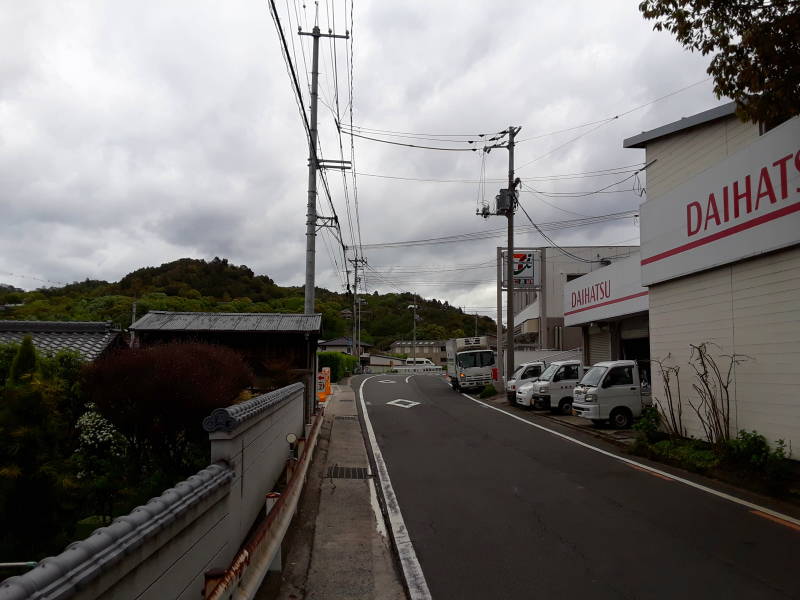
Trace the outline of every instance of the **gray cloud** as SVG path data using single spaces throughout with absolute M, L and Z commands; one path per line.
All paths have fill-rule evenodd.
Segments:
M 304 267 L 307 146 L 267 5 L 241 2 L 128 3 L 121 1 L 98 4 L 28 2 L 6 7 L 0 29 L 6 48 L 0 63 L 0 280 L 31 289 L 41 282 L 7 273 L 58 281 L 96 277 L 115 280 L 134 269 L 186 256 L 224 256 L 288 285 L 302 285 Z M 529 164 L 587 129 L 546 136 L 542 134 L 621 113 L 704 78 L 707 58 L 686 53 L 666 34 L 653 32 L 631 3 L 512 2 L 500 9 L 485 3 L 364 2 L 355 4 L 354 121 L 364 126 L 401 131 L 444 133 L 493 132 L 514 124 L 523 126 L 517 156 L 520 177 L 529 185 L 547 192 L 587 191 L 612 182 L 614 177 L 543 182 L 535 177 L 600 169 L 642 161 L 644 153 L 621 148 L 623 138 L 716 105 L 708 82 L 620 118 Z M 504 227 L 504 218 L 479 219 L 474 213 L 479 196 L 477 184 L 420 182 L 358 177 L 358 198 L 362 240 L 368 243 L 424 238 Z M 354 140 L 358 172 L 436 179 L 478 179 L 481 154 L 422 151 Z M 493 305 L 492 268 L 394 278 L 395 285 L 466 306 Z M 474 242 L 367 252 L 369 263 L 380 266 L 473 264 L 491 261 L 502 237 Z M 322 41 L 320 98 L 335 111 L 334 72 L 338 70 L 340 110 L 347 122 L 346 42 L 335 41 L 337 68 L 333 68 L 331 41 Z M 546 200 L 564 210 L 593 215 L 635 208 L 642 199 L 629 192 Z M 637 231 L 632 221 L 553 233 L 562 244 L 606 243 L 632 239 Z M 280 11 L 307 96 L 310 41 L 295 35 L 294 2 Z M 325 232 L 318 239 L 317 283 L 338 290 L 343 280 L 327 250 L 336 247 Z M 320 105 L 320 137 L 325 157 L 340 158 L 331 108 Z M 523 194 L 524 205 L 538 222 L 570 218 L 531 194 Z M 352 238 L 340 175 L 330 171 L 329 180 L 347 244 Z M 486 177 L 505 178 L 507 153 L 497 149 L 486 157 Z M 487 281 L 481 285 L 420 285 L 404 281 Z M 304 28 L 313 17 L 314 3 L 297 4 Z M 391 285 L 368 273 L 368 287 L 391 292 Z M 518 237 L 520 243 L 539 245 L 544 242 L 534 233 Z M 484 193 L 491 199 L 501 185 L 489 182 Z M 344 15 L 337 6 L 336 30 L 344 30 Z M 326 7 L 321 3 L 320 26 L 328 29 Z M 355 230 L 353 190 L 349 187 L 351 216 Z M 325 197 L 320 195 L 321 213 L 330 214 Z

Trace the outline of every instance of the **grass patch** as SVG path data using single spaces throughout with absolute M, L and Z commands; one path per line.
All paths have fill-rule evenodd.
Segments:
M 484 399 L 489 398 L 494 396 L 498 393 L 497 392 L 493 384 L 486 385 L 479 395 L 479 398 Z
M 697 473 L 708 475 L 744 488 L 776 496 L 798 499 L 798 465 L 788 459 L 784 443 L 779 439 L 772 448 L 763 436 L 755 432 L 740 431 L 737 437 L 723 444 L 715 445 L 697 439 L 677 438 L 661 438 L 652 431 L 641 431 L 631 450 L 635 454 Z

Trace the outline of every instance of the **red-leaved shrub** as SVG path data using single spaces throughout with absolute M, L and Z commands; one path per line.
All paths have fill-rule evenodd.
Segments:
M 252 372 L 238 353 L 226 347 L 199 343 L 170 343 L 137 349 L 121 350 L 87 367 L 85 374 L 89 399 L 96 404 L 100 412 L 111 421 L 128 441 L 135 461 L 145 461 L 148 457 L 159 463 L 159 467 L 172 474 L 183 472 L 190 466 L 196 466 L 198 450 L 206 448 L 207 434 L 202 428 L 202 421 L 214 408 L 232 405 L 242 390 L 253 383 Z

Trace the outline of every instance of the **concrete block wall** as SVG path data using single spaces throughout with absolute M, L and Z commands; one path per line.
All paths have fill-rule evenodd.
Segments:
M 113 598 L 119 600 L 197 599 L 201 597 L 206 571 L 228 568 L 263 506 L 265 495 L 274 489 L 290 455 L 290 448 L 286 438 L 288 432 L 303 437 L 304 384 L 297 383 L 236 405 L 215 411 L 202 422 L 211 439 L 211 465 L 107 526 L 96 530 L 87 539 L 73 543 L 61 554 L 43 560 L 37 567 L 21 576 L 10 578 L 0 584 L 0 600 L 48 600 Z

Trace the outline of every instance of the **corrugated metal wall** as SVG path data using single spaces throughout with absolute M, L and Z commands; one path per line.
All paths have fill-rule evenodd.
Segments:
M 592 327 L 589 332 L 589 364 L 594 364 L 601 361 L 607 361 L 611 359 L 610 344 L 610 333 L 608 328 L 599 329 Z
M 652 358 L 681 366 L 681 390 L 685 402 L 698 400 L 691 384 L 696 380 L 689 364 L 690 344 L 713 342 L 713 354 L 720 365 L 727 365 L 726 354 L 742 354 L 750 358 L 735 368 L 731 394 L 732 399 L 731 422 L 733 429 L 756 430 L 771 440 L 784 439 L 800 452 L 800 395 L 797 390 L 797 366 L 800 362 L 800 246 L 785 250 L 650 287 L 650 329 Z M 703 431 L 691 407 L 684 406 L 684 418 L 690 434 L 702 438 Z M 653 368 L 653 396 L 663 398 L 663 383 L 657 369 Z

